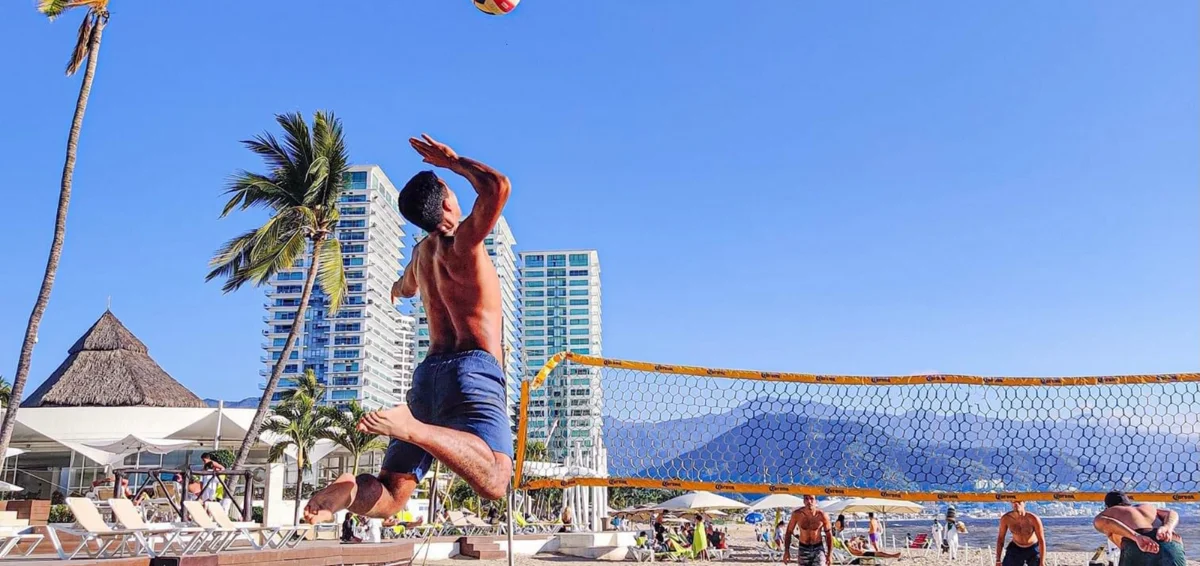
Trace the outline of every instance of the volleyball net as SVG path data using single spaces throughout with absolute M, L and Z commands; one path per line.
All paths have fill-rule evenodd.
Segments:
M 522 383 L 517 438 L 515 485 L 525 489 L 582 486 L 607 486 L 896 498 L 921 501 L 1100 500 L 1109 490 L 1122 489 L 1141 501 L 1200 501 L 1200 373 L 1044 378 L 981 377 L 958 375 L 868 377 L 778 373 L 667 365 L 600 358 L 564 353 L 551 358 L 536 376 Z

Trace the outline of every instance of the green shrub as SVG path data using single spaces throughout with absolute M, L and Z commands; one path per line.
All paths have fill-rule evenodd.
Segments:
M 263 523 L 264 511 L 263 506 L 254 506 L 252 509 L 252 520 L 257 523 L 261 524 Z
M 63 504 L 59 505 L 51 505 L 48 522 L 53 524 L 60 523 L 75 523 L 76 520 L 74 516 L 67 505 Z
M 227 469 L 232 468 L 236 458 L 236 454 L 231 450 L 221 449 L 223 450 L 216 450 L 211 452 L 213 460 L 221 464 Z

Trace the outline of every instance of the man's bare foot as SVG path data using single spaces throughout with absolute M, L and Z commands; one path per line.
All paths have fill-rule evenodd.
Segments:
M 358 431 L 394 438 L 401 441 L 413 443 L 414 434 L 423 424 L 415 419 L 406 405 L 399 405 L 390 409 L 382 410 L 369 413 L 361 419 L 356 427 Z
M 336 481 L 330 484 L 325 488 L 313 494 L 304 510 L 303 515 L 305 521 L 311 524 L 326 523 L 334 521 L 334 513 L 347 509 L 353 500 L 357 485 L 355 476 L 348 474 L 341 474 Z

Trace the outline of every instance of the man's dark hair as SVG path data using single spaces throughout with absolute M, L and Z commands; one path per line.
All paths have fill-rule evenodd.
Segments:
M 413 176 L 402 189 L 399 194 L 398 208 L 403 217 L 418 227 L 431 234 L 435 233 L 443 217 L 442 206 L 446 196 L 446 190 L 433 171 L 422 171 Z
M 874 512 L 869 512 L 868 515 L 869 518 L 874 518 L 875 515 Z
M 1117 506 L 1129 506 L 1134 505 L 1132 501 L 1123 491 L 1112 491 L 1107 493 L 1104 499 L 1106 508 Z

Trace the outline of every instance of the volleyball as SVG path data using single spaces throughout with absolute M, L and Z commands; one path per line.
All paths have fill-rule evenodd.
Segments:
M 516 7 L 520 0 L 473 0 L 475 7 L 485 13 L 492 15 L 504 15 L 510 13 Z

